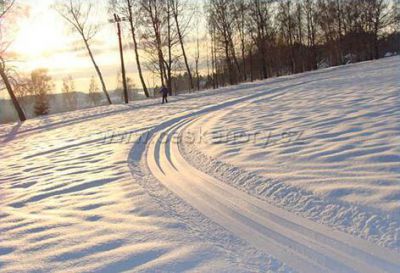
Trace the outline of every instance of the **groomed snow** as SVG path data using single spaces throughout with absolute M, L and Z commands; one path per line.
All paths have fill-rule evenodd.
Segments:
M 376 62 L 370 62 L 314 73 L 300 79 L 290 78 L 291 85 L 287 88 L 273 82 L 265 87 L 271 90 L 271 94 L 203 116 L 189 126 L 186 134 L 195 136 L 190 144 L 183 142 L 188 159 L 197 167 L 207 173 L 211 173 L 219 179 L 275 204 L 314 220 L 396 249 L 400 247 L 400 58 L 390 58 Z
M 368 216 L 369 222 L 339 223 L 339 229 L 364 237 L 377 244 L 397 249 L 400 235 L 398 197 L 387 198 L 388 186 L 394 192 L 399 191 L 399 162 L 394 155 L 399 155 L 399 82 L 396 76 L 399 72 L 400 58 L 389 59 L 248 84 L 172 98 L 172 104 L 159 106 L 157 101 L 144 101 L 123 106 L 102 107 L 30 120 L 22 125 L 12 124 L 0 126 L 0 263 L 0 272 L 120 272 L 124 271 L 157 272 L 290 272 L 290 268 L 236 233 L 213 222 L 167 189 L 154 178 L 147 165 L 147 158 L 138 153 L 138 139 L 162 125 L 191 116 L 199 118 L 189 128 L 200 126 L 215 131 L 221 124 L 225 129 L 238 128 L 253 131 L 266 128 L 281 132 L 291 130 L 304 130 L 302 141 L 259 149 L 258 158 L 252 144 L 190 145 L 186 142 L 180 143 L 195 166 L 200 162 L 211 174 L 218 175 L 219 163 L 208 156 L 218 156 L 220 160 L 244 174 L 251 172 L 268 179 L 273 175 L 274 185 L 294 185 L 301 198 L 305 192 L 315 206 L 312 220 L 325 223 L 322 213 L 326 207 L 316 205 L 317 198 L 336 208 L 335 215 L 349 211 L 339 209 L 348 205 Z M 312 170 L 313 166 L 336 168 L 329 171 L 353 179 L 347 184 L 354 193 L 347 195 L 331 194 L 330 183 L 341 186 L 345 183 L 335 176 L 330 180 L 323 177 L 324 172 Z M 345 170 L 339 161 L 323 161 L 322 157 L 310 157 L 318 151 L 359 151 L 361 146 L 369 150 L 368 155 L 338 153 L 347 164 Z M 370 158 L 383 153 L 384 157 L 368 163 L 368 179 L 356 179 L 351 174 L 364 174 L 366 166 L 356 165 L 353 157 Z M 290 202 L 280 204 L 276 199 L 267 201 L 303 215 L 310 211 L 303 207 L 296 211 Z M 255 195 L 260 195 L 258 183 L 235 185 Z M 295 179 L 300 175 L 315 178 L 311 181 L 301 183 Z M 285 174 L 285 167 L 293 163 L 293 177 Z M 371 187 L 365 200 L 359 197 L 359 187 L 364 191 Z M 299 161 L 295 159 L 306 155 L 311 162 Z M 369 230 L 365 236 L 359 232 L 378 227 L 379 231 Z M 373 183 L 383 177 L 387 183 Z M 224 174 L 234 176 L 228 167 Z M 277 166 L 284 160 L 288 163 L 282 167 Z M 316 183 L 318 176 L 325 178 Z M 207 155 L 202 157 L 197 149 Z M 263 185 L 267 192 L 270 185 Z M 336 146 L 331 143 L 337 138 Z M 261 156 L 267 151 L 269 156 Z M 369 135 L 371 142 L 365 140 Z
M 227 108 L 198 122 L 198 126 L 208 133 L 208 137 L 197 147 L 208 155 L 260 175 L 311 191 L 320 196 L 378 209 L 396 215 L 400 214 L 400 65 L 398 57 L 378 62 L 358 65 L 334 71 L 326 75 L 322 74 L 302 79 L 297 87 L 283 90 L 272 95 L 237 106 Z M 276 87 L 274 84 L 265 86 L 272 89 Z
M 221 92 L 212 91 L 171 98 L 169 106 L 160 106 L 159 100 L 143 101 L 126 106 L 118 105 L 90 109 L 29 120 L 23 124 L 0 125 L 0 272 L 122 272 L 126 271 L 143 272 L 255 272 L 265 271 L 291 272 L 287 266 L 238 238 L 206 218 L 161 187 L 156 188 L 157 194 L 150 193 L 148 188 L 154 179 L 140 169 L 131 169 L 128 160 L 132 147 L 140 135 L 166 120 L 201 109 L 209 104 L 210 98 L 217 103 L 249 91 Z

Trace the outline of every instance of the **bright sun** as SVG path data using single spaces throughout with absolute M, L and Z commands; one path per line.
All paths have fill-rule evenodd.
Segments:
M 22 55 L 29 58 L 42 56 L 51 52 L 59 51 L 66 47 L 70 41 L 67 41 L 64 28 L 62 24 L 52 16 L 35 17 L 31 17 L 23 21 L 19 26 L 19 30 L 13 44 L 13 50 Z

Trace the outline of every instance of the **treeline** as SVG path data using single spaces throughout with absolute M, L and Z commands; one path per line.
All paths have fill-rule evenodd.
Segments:
M 287 0 L 280 1 L 261 0 L 209 0 L 206 7 L 208 19 L 208 28 L 211 38 L 212 71 L 211 76 L 213 87 L 228 84 L 234 84 L 242 81 L 260 79 L 292 73 L 298 73 L 315 69 L 324 66 L 334 66 L 354 62 L 376 59 L 382 57 L 388 52 L 399 52 L 400 48 L 399 21 L 399 3 L 394 1 L 376 0 Z
M 103 105 L 107 102 L 107 98 L 103 96 L 99 86 L 94 76 L 91 76 L 87 93 L 77 92 L 74 79 L 70 76 L 62 78 L 61 93 L 54 93 L 55 84 L 47 69 L 40 68 L 32 71 L 28 77 L 20 77 L 14 85 L 13 92 L 26 115 L 30 117 L 37 116 L 46 115 L 52 112 L 58 112 L 71 111 L 92 106 L 98 106 Z M 124 94 L 119 73 L 118 80 L 116 89 L 110 92 L 109 98 L 118 103 L 124 102 Z M 130 101 L 141 97 L 135 87 L 131 78 L 127 78 L 128 96 Z

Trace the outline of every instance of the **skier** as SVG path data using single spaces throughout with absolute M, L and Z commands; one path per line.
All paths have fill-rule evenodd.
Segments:
M 167 103 L 168 103 L 167 97 L 168 97 L 169 90 L 164 86 L 163 86 L 160 91 L 160 92 L 162 95 L 162 104 Z

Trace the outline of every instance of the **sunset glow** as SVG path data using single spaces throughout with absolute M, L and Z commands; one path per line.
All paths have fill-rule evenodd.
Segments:
M 47 68 L 56 85 L 55 92 L 59 92 L 62 79 L 69 75 L 73 77 L 76 88 L 80 91 L 87 92 L 90 78 L 95 72 L 79 35 L 71 30 L 64 20 L 57 12 L 54 7 L 56 0 L 23 0 L 19 2 L 19 10 L 24 9 L 24 15 L 20 17 L 16 25 L 16 31 L 13 35 L 9 53 L 18 56 L 17 60 L 14 65 L 23 73 L 28 74 L 33 70 L 39 68 Z M 117 77 L 120 67 L 117 39 L 115 26 L 104 19 L 110 16 L 107 12 L 106 3 L 100 3 L 96 8 L 97 19 L 101 29 L 92 42 L 92 46 L 96 59 L 101 67 L 108 87 L 115 88 L 117 84 Z M 137 74 L 135 58 L 132 51 L 126 49 L 125 56 L 128 76 L 132 78 L 135 84 L 139 86 L 139 79 Z M 158 83 L 157 79 L 149 72 L 145 68 L 144 74 L 150 87 Z M 188 43 L 188 53 L 194 56 L 193 50 L 194 46 Z M 124 43 L 130 43 L 130 38 L 126 35 Z
M 91 63 L 84 50 L 80 37 L 71 31 L 60 16 L 53 7 L 55 1 L 48 0 L 40 1 L 30 1 L 26 0 L 19 3 L 29 12 L 17 22 L 17 31 L 14 36 L 9 51 L 18 56 L 18 60 L 15 64 L 19 70 L 25 73 L 29 73 L 36 68 L 47 68 L 58 86 L 61 80 L 68 75 L 72 76 L 76 82 L 77 89 L 84 91 L 87 89 L 89 79 L 95 72 Z M 99 33 L 93 42 L 93 48 L 96 53 L 96 57 L 99 63 L 105 71 L 105 78 L 111 87 L 115 86 L 115 79 L 119 70 L 118 63 L 118 52 L 116 52 L 116 37 L 113 25 L 106 22 L 100 22 L 101 28 Z M 133 65 L 133 60 L 127 56 L 128 65 Z M 105 13 L 105 10 L 100 6 L 99 11 Z

